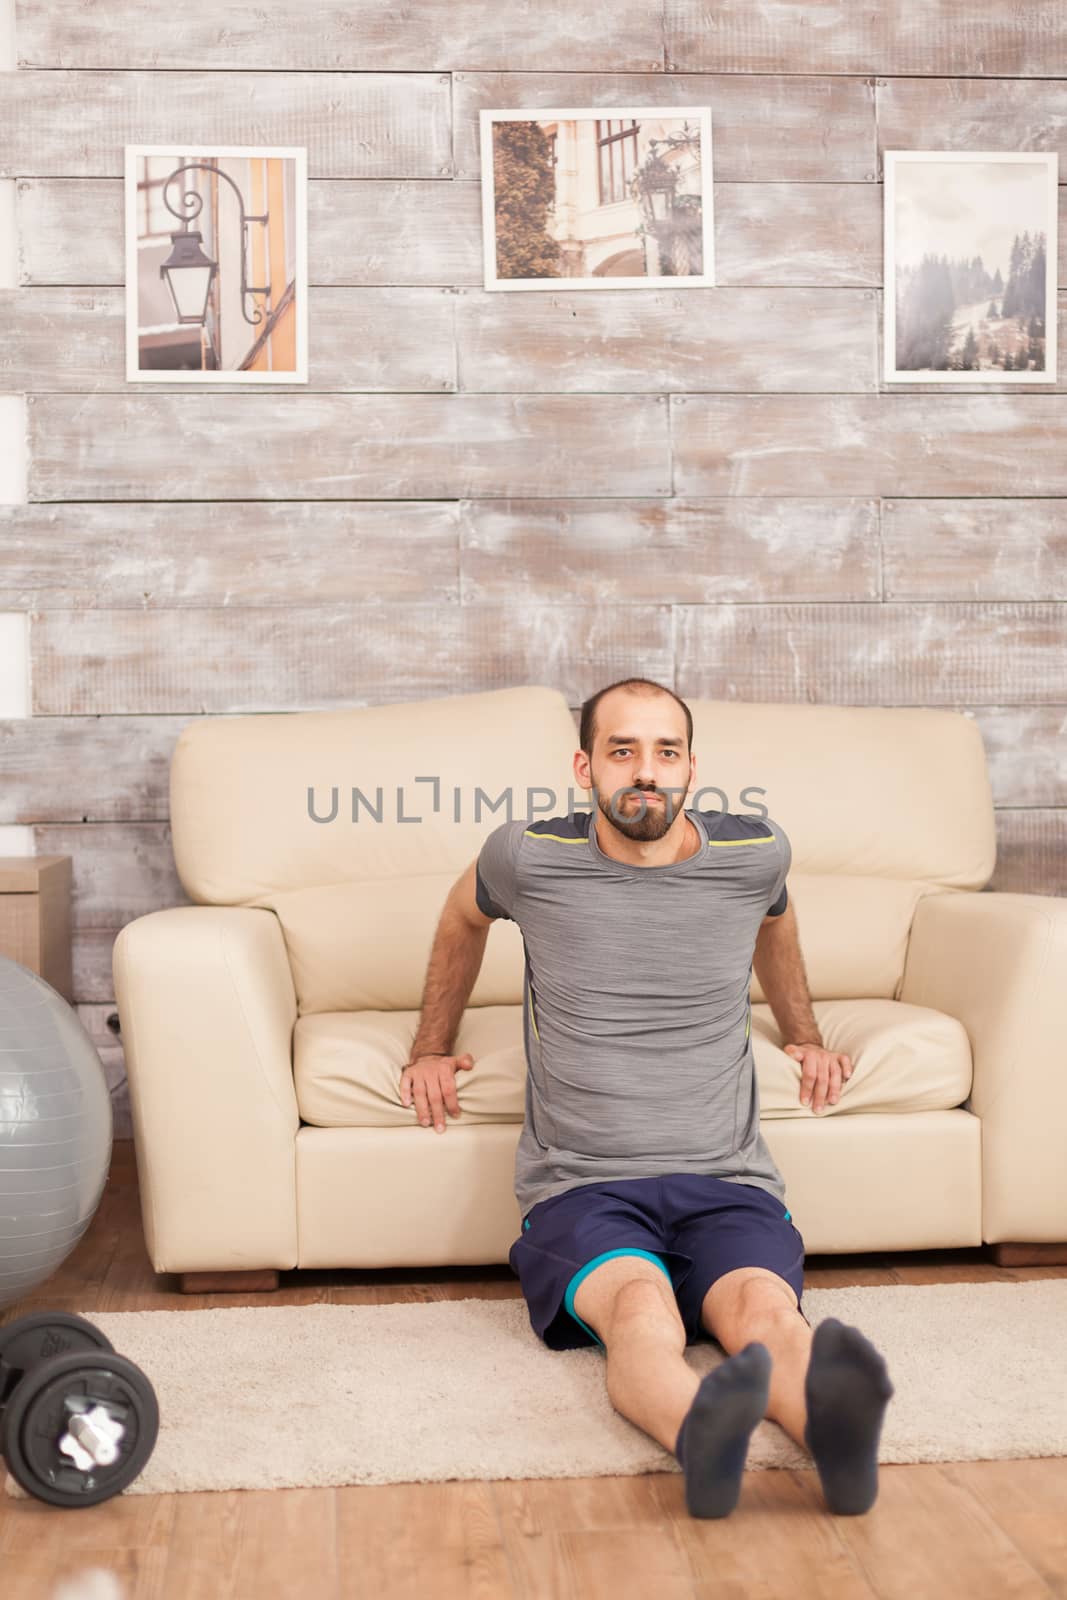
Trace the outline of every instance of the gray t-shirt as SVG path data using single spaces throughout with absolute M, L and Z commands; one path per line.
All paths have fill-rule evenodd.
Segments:
M 516 1154 L 515 1193 L 523 1218 L 536 1203 L 581 1184 L 680 1173 L 704 1174 L 760 1186 L 784 1201 L 785 1185 L 760 1131 L 758 1091 L 751 1040 L 749 991 L 755 940 L 764 915 L 784 912 L 792 846 L 774 821 L 741 814 L 686 809 L 702 840 L 695 855 L 668 865 L 638 868 L 603 854 L 590 811 L 544 820 L 503 822 L 483 842 L 477 863 L 477 901 L 484 914 L 516 921 L 524 942 L 525 1119 Z

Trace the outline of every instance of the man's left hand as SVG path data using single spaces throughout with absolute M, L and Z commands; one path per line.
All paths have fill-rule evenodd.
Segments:
M 827 1103 L 834 1104 L 838 1102 L 842 1082 L 848 1080 L 853 1070 L 851 1059 L 847 1054 L 835 1053 L 812 1043 L 786 1044 L 783 1051 L 802 1064 L 800 1087 L 800 1103 L 806 1105 L 811 1101 L 813 1112 L 820 1112 Z

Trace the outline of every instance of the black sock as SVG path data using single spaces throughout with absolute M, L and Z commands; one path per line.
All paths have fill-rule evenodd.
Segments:
M 878 1445 L 885 1409 L 894 1391 L 883 1356 L 858 1330 L 830 1316 L 819 1323 L 814 1333 L 805 1390 L 808 1419 L 804 1438 L 814 1459 L 829 1509 L 836 1514 L 851 1515 L 867 1512 L 877 1497 Z
M 678 1433 L 675 1452 L 685 1474 L 687 1508 L 693 1517 L 716 1518 L 728 1515 L 738 1500 L 750 1434 L 766 1412 L 772 1359 L 765 1345 L 753 1341 L 738 1353 L 718 1365 L 704 1377 Z

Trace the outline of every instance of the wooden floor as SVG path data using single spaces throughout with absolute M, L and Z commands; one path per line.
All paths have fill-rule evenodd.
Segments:
M 807 1600 L 938 1600 L 1067 1596 L 1067 1457 L 1024 1461 L 881 1467 L 879 1501 L 866 1517 L 834 1518 L 824 1510 L 814 1473 L 764 1470 L 747 1473 L 738 1508 L 719 1523 L 689 1518 L 680 1473 L 561 1480 L 470 1482 L 147 1496 L 126 1494 L 93 1509 L 65 1510 L 0 1493 L 0 1594 L 4 1600 L 261 1600 L 351 1596 L 555 1600 L 693 1600 Z M 174 1277 L 155 1277 L 143 1247 L 133 1145 L 116 1142 L 109 1182 L 96 1217 L 76 1252 L 42 1290 L 0 1314 L 2 1324 L 33 1308 L 104 1312 L 249 1304 L 374 1303 L 470 1296 L 518 1297 L 520 1287 L 509 1267 L 424 1271 L 284 1272 L 276 1295 L 183 1296 Z M 977 1251 L 808 1259 L 809 1287 L 1067 1276 L 1067 1268 L 1000 1269 Z

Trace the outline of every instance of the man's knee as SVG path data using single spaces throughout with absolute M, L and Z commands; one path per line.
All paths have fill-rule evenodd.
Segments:
M 763 1268 L 739 1268 L 723 1275 L 707 1291 L 702 1306 L 701 1318 L 703 1326 L 727 1349 L 741 1346 L 771 1326 L 781 1322 L 790 1323 L 799 1317 L 797 1296 L 791 1285 L 777 1274 Z
M 644 1258 L 623 1256 L 604 1262 L 583 1279 L 573 1298 L 573 1307 L 578 1316 L 589 1325 L 609 1349 L 613 1339 L 643 1324 L 661 1330 L 665 1338 L 672 1338 L 683 1349 L 686 1342 L 685 1328 L 675 1299 L 672 1281 L 661 1268 Z

